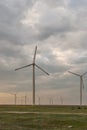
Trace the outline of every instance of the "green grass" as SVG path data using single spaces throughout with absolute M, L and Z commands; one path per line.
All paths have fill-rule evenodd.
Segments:
M 87 111 L 87 107 L 85 106 L 80 108 L 77 106 L 18 106 L 6 105 L 1 105 L 0 108 L 0 130 L 87 130 L 87 117 L 86 113 Z M 31 113 L 6 113 L 6 111 L 13 112 L 11 111 L 28 112 L 33 112 Z M 40 112 L 42 113 L 32 113 L 34 112 Z M 82 115 L 75 113 L 83 113 Z M 45 113 L 45 114 L 43 112 L 51 112 L 49 113 Z M 62 114 L 62 112 L 64 113 L 66 114 Z
M 48 115 L 40 114 L 31 114 L 33 113 L 29 114 L 4 114 L 6 113 L 2 114 L 4 113 L 0 114 L 0 129 L 3 130 L 17 130 L 15 129 L 20 130 L 68 130 L 66 129 L 75 130 L 87 130 L 87 116 L 73 115 L 65 115 L 67 114 L 63 115 L 59 114 L 60 115 L 52 114 L 46 114 Z M 69 126 L 72 126 L 72 128 L 69 128 Z
M 40 106 L 36 105 L 34 106 L 30 105 L 26 106 L 28 105 L 21 105 L 23 106 L 19 105 L 14 106 L 16 105 L 1 105 L 0 108 L 1 113 L 3 111 L 18 111 L 22 112 L 20 111 L 24 112 L 22 111 L 31 112 L 61 112 L 76 113 L 87 113 L 87 106 L 82 106 L 81 108 L 78 106 L 60 106 L 54 105 L 56 106 L 48 105 L 42 105 Z

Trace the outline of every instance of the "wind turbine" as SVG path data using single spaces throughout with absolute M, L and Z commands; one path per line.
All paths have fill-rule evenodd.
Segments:
M 49 97 L 49 101 L 50 105 L 53 105 L 53 98 L 51 97 Z
M 14 95 L 14 103 L 16 106 L 17 100 L 17 93 L 11 93 L 9 94 Z
M 27 95 L 24 96 L 25 106 L 27 103 Z
M 25 66 L 15 69 L 15 71 L 21 69 L 31 66 L 32 66 L 33 72 L 33 105 L 35 105 L 35 66 L 42 71 L 48 75 L 49 75 L 47 72 L 35 63 L 36 55 L 37 50 L 37 46 L 36 45 L 35 50 L 33 59 L 33 63 L 31 64 L 29 64 Z
M 69 71 L 68 72 L 70 73 L 79 77 L 80 77 L 80 107 L 82 104 L 82 90 L 84 87 L 83 77 L 87 72 L 83 73 L 82 75 Z

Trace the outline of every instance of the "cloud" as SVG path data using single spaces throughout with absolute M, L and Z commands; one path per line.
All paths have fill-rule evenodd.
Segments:
M 38 92 L 39 88 L 43 93 L 43 89 L 51 89 L 47 94 L 53 94 L 52 91 L 62 91 L 62 94 L 68 95 L 66 99 L 68 100 L 68 97 L 72 98 L 69 93 L 74 93 L 76 88 L 79 84 L 78 80 L 66 72 L 69 70 L 80 73 L 84 73 L 87 69 L 87 59 L 86 61 L 87 54 L 86 49 L 87 51 L 87 45 L 86 41 L 87 33 L 87 13 L 86 8 L 87 4 L 86 0 L 81 1 L 69 0 L 68 1 L 64 0 L 53 0 L 55 1 L 49 0 L 11 0 L 4 0 L 0 2 L 0 87 L 0 92 L 10 92 L 14 91 L 23 92 L 29 90 L 31 94 L 32 84 L 32 67 L 22 70 L 15 72 L 14 71 L 15 68 L 20 67 L 24 65 L 31 64 L 33 60 L 34 50 L 37 43 L 37 47 L 38 46 L 36 59 L 36 63 L 47 71 L 51 76 L 47 76 L 42 72 L 36 69 L 36 88 Z M 70 86 L 70 90 L 66 92 L 69 88 Z M 86 80 L 85 83 L 86 86 Z M 67 102 L 70 103 L 70 101 Z
M 74 19 L 74 15 L 70 12 L 68 12 L 70 11 L 66 9 L 68 8 L 66 8 L 62 6 L 63 7 L 53 8 L 51 11 L 51 7 L 49 7 L 43 2 L 44 3 L 40 2 L 36 2 L 36 3 L 32 8 L 32 10 L 28 10 L 28 12 L 26 12 L 24 20 L 22 20 L 22 23 L 30 27 L 31 25 L 34 30 L 34 33 L 36 30 L 36 34 L 35 37 L 39 40 L 44 40 L 50 37 L 51 36 L 66 32 L 71 31 L 74 29 L 75 29 L 75 25 L 73 23 Z
M 86 7 L 87 3 L 87 1 L 85 0 L 82 1 L 82 0 L 77 1 L 73 0 L 74 1 L 70 0 L 69 3 L 71 6 L 71 7 L 75 8 L 79 8 L 77 9 L 81 8 Z

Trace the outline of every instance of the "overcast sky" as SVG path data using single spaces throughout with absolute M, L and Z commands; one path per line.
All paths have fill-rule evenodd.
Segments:
M 36 63 L 50 74 L 50 77 L 36 68 L 36 97 L 46 98 L 47 97 L 58 98 L 58 103 L 61 103 L 60 99 L 63 99 L 64 104 L 79 104 L 80 88 L 80 78 L 68 73 L 67 71 L 72 71 L 77 73 L 82 74 L 87 71 L 87 0 L 1 0 L 0 3 L 0 93 L 16 93 L 14 92 L 22 93 L 29 93 L 30 98 L 32 98 L 32 67 L 27 68 L 15 72 L 14 69 L 18 67 L 32 63 L 34 51 L 36 45 L 38 46 L 37 50 Z M 84 77 L 84 83 L 85 87 L 83 91 L 83 104 L 87 104 L 87 74 Z

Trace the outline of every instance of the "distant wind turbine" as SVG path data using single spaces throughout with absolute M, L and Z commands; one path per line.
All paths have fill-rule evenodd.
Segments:
M 82 104 L 82 90 L 84 87 L 83 77 L 87 72 L 83 73 L 82 75 L 69 71 L 68 72 L 72 74 L 80 77 L 80 107 Z
M 11 93 L 9 94 L 14 95 L 14 102 L 16 106 L 17 100 L 17 93 Z
M 33 105 L 35 105 L 35 66 L 42 71 L 48 75 L 50 74 L 48 73 L 43 69 L 35 63 L 36 55 L 37 50 L 37 46 L 36 45 L 35 50 L 33 59 L 33 63 L 31 64 L 29 64 L 25 66 L 15 69 L 15 71 L 21 69 L 31 66 L 33 67 Z

